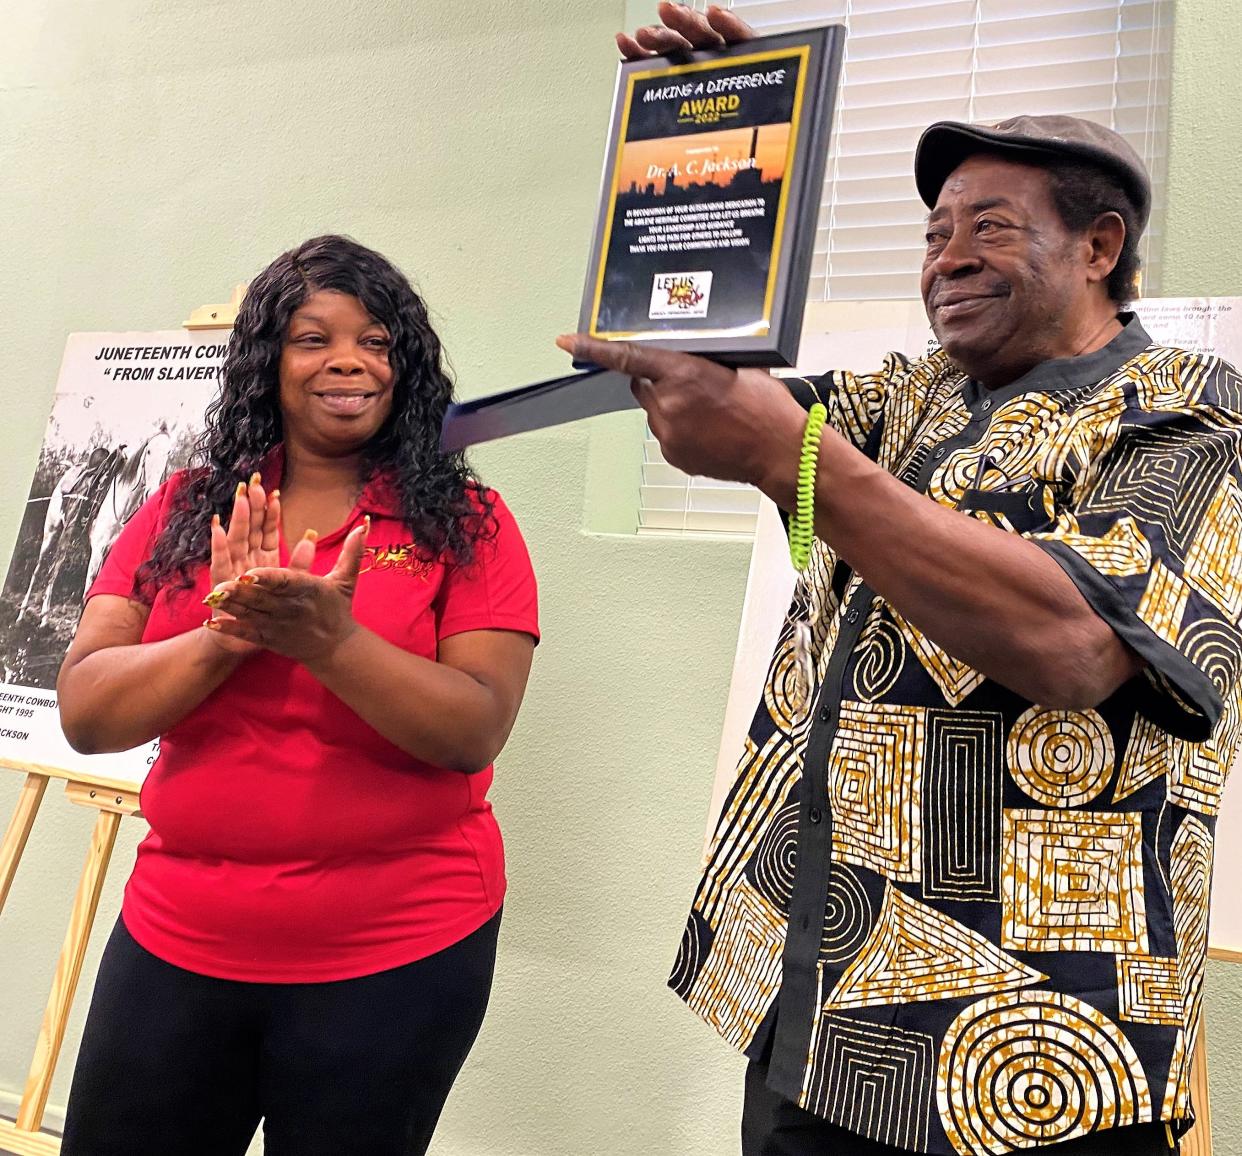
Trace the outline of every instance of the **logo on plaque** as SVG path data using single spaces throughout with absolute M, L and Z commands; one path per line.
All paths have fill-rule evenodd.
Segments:
M 648 318 L 659 319 L 678 317 L 707 317 L 713 275 L 711 271 L 658 273 L 654 277 Z

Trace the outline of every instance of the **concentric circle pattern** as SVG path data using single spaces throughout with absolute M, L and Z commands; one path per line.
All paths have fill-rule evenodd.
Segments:
M 706 955 L 706 947 L 703 941 L 708 928 L 693 910 L 691 916 L 686 925 L 672 972 L 669 979 L 669 986 L 683 996 L 689 991 L 702 965 Z
M 845 865 L 834 863 L 829 876 L 823 937 L 821 945 L 821 958 L 832 965 L 850 961 L 858 954 L 871 931 L 875 918 L 871 901 L 857 875 Z
M 782 911 L 788 912 L 793 892 L 797 855 L 799 803 L 795 802 L 782 807 L 774 816 L 748 867 L 748 872 L 757 891 Z
M 1215 619 L 1203 619 L 1188 626 L 1182 633 L 1178 640 L 1179 647 L 1192 662 L 1209 677 L 1222 696 L 1228 696 L 1239 675 L 1239 666 L 1242 661 L 1233 630 L 1222 627 Z
M 937 1094 L 942 1123 L 954 1148 L 962 1154 L 1005 1153 L 1015 1149 L 1059 1143 L 1098 1130 L 1151 1121 L 1150 1092 L 1138 1056 L 1119 1028 L 1094 1008 L 1068 995 L 1043 991 L 1028 991 L 987 997 L 965 1009 L 950 1026 L 940 1053 Z
M 1114 745 L 1108 726 L 1097 712 L 1090 710 L 1067 712 L 1034 707 L 1019 717 L 1010 733 L 1008 743 L 1008 761 L 1011 774 L 1020 787 L 1034 799 L 1051 807 L 1068 808 L 1089 802 L 1101 794 L 1112 777 L 1114 766 Z

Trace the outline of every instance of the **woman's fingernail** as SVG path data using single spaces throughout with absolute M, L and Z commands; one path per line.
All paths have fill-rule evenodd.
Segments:
M 261 474 L 257 471 L 250 476 L 249 485 L 256 486 L 261 483 Z
M 238 577 L 236 580 L 239 585 L 250 585 L 255 584 L 259 581 L 256 576 L 252 574 L 247 573 Z
M 247 487 L 245 482 L 238 482 L 235 492 L 235 499 L 243 497 L 245 495 Z
M 318 538 L 318 532 L 313 529 L 307 529 L 303 536 L 303 540 L 306 541 L 315 542 Z
M 206 595 L 202 600 L 203 604 L 214 609 L 218 608 L 224 604 L 228 597 L 228 591 L 224 590 L 213 590 Z
M 221 520 L 218 514 L 213 514 L 211 520 L 211 524 L 213 528 L 219 527 L 221 524 Z
M 275 489 L 271 491 L 269 496 L 269 500 L 273 501 L 278 499 L 280 495 L 280 489 Z
M 369 534 L 371 526 L 371 520 L 369 515 L 364 516 L 363 524 L 366 532 Z
M 208 630 L 217 631 L 221 629 L 218 621 L 214 619 L 209 619 L 203 623 L 203 627 Z

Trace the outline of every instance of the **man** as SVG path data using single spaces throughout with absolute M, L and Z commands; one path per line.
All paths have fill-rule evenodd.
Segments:
M 920 139 L 915 182 L 930 211 L 921 291 L 942 351 L 913 363 L 893 354 L 878 374 L 834 373 L 787 387 L 768 375 L 629 344 L 560 339 L 578 358 L 627 372 L 669 461 L 691 472 L 751 483 L 793 512 L 810 403 L 829 410 L 814 476 L 814 550 L 790 611 L 688 924 L 671 985 L 749 1060 L 743 1118 L 745 1156 L 815 1153 L 1168 1152 L 1193 1118 L 1188 1073 L 1199 1023 L 1215 813 L 1239 732 L 1242 655 L 1242 380 L 1220 360 L 1153 345 L 1124 305 L 1134 293 L 1136 246 L 1150 207 L 1150 182 L 1136 154 L 1113 132 L 1071 117 L 1029 117 L 987 128 L 940 122 Z M 662 5 L 665 27 L 618 40 L 625 54 L 717 45 L 750 34 L 734 17 Z M 798 636 L 809 630 L 813 678 L 801 677 Z

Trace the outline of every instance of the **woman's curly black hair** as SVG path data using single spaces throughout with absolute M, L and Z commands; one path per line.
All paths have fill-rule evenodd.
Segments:
M 250 285 L 235 322 L 221 371 L 221 391 L 206 411 L 205 424 L 150 560 L 138 571 L 136 588 L 150 593 L 163 586 L 185 590 L 193 585 L 196 570 L 210 558 L 209 515 L 230 511 L 237 482 L 250 476 L 282 438 L 278 369 L 285 335 L 293 313 L 316 291 L 329 290 L 351 295 L 388 330 L 394 383 L 392 413 L 363 451 L 362 485 L 382 473 L 399 493 L 403 517 L 420 551 L 427 557 L 447 557 L 462 565 L 473 560 L 475 543 L 496 533 L 492 499 L 470 474 L 461 453 L 444 454 L 439 447 L 441 422 L 454 391 L 425 305 L 404 275 L 380 254 L 342 236 L 328 235 L 311 239 L 275 259 Z

